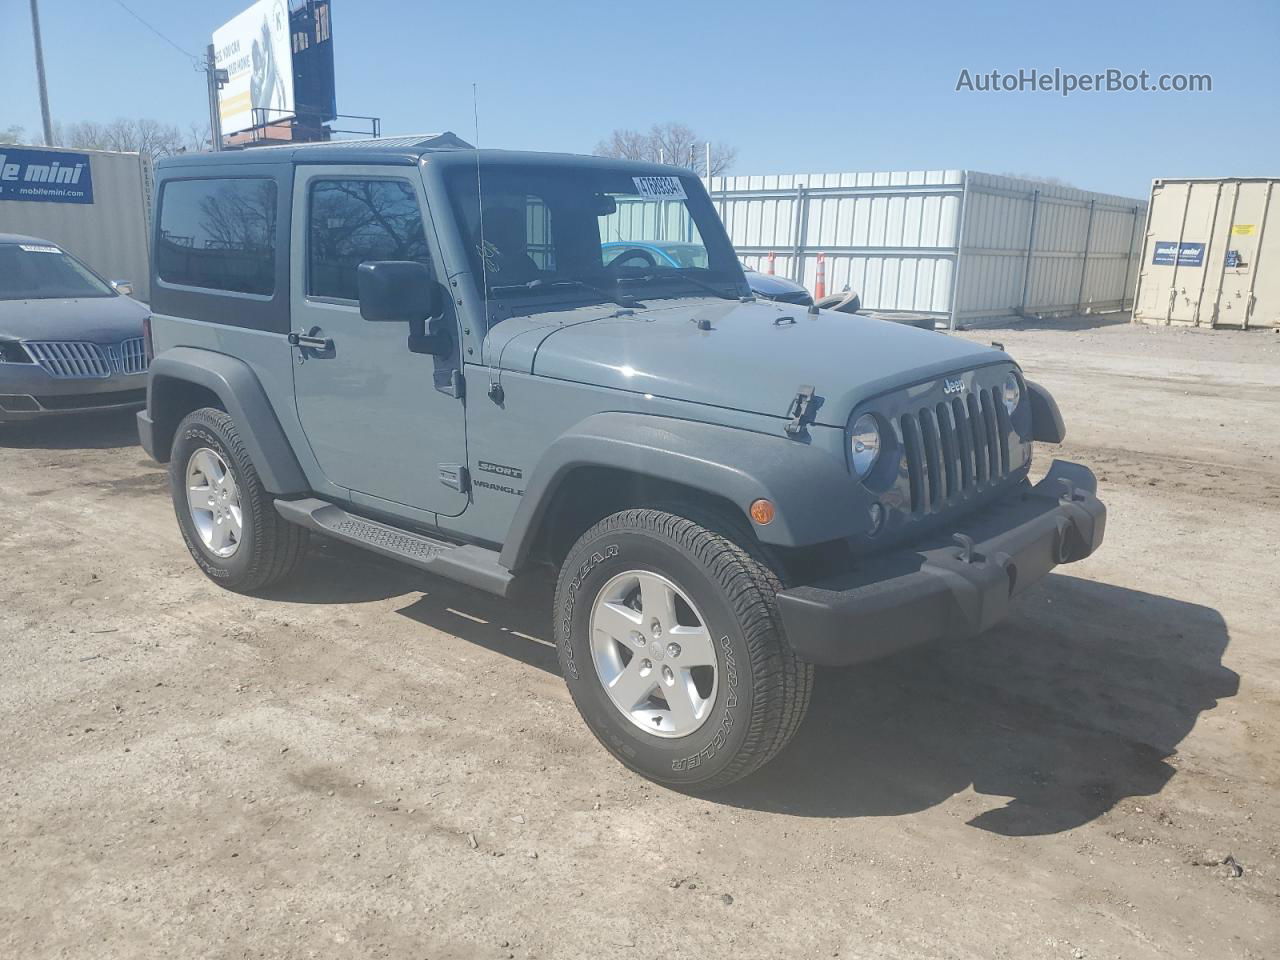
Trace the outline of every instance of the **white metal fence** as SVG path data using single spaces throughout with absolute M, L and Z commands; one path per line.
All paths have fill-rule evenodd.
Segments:
M 924 313 L 960 326 L 1011 316 L 1055 316 L 1129 309 L 1147 205 L 1144 201 L 1007 177 L 957 170 L 829 174 L 715 177 L 707 185 L 734 244 L 746 265 L 767 272 L 771 253 L 774 272 L 816 289 L 818 254 L 824 254 L 826 291 L 857 290 L 866 309 Z

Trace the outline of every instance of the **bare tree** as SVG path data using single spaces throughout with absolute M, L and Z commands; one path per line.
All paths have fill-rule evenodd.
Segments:
M 24 142 L 25 129 L 22 126 L 14 124 L 0 129 L 0 144 L 16 144 Z
M 202 152 L 209 151 L 212 146 L 212 137 L 209 124 L 193 122 L 189 125 L 184 145 L 179 152 Z
M 76 148 L 144 153 L 153 160 L 190 149 L 193 145 L 192 138 L 184 138 L 177 126 L 148 118 L 119 118 L 109 123 L 85 121 L 68 124 L 55 123 L 54 138 L 58 145 Z
M 595 155 L 653 162 L 663 162 L 692 168 L 705 175 L 705 151 L 707 141 L 688 126 L 677 122 L 654 124 L 647 133 L 628 129 L 616 129 L 596 146 Z M 711 176 L 724 176 L 736 161 L 737 148 L 718 141 L 711 146 Z

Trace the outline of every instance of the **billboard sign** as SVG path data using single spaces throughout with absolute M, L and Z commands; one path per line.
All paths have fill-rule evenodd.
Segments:
M 336 114 L 336 104 L 331 12 L 330 0 L 291 0 L 290 6 L 295 96 L 295 113 L 301 123 L 319 124 L 334 118 Z
M 45 150 L 23 149 L 0 146 L 0 200 L 93 204 L 93 194 L 90 158 L 87 154 Z
M 260 0 L 215 31 L 213 37 L 216 67 L 228 71 L 228 81 L 219 92 L 219 111 L 223 135 L 236 133 L 264 123 L 286 120 L 295 113 L 294 82 L 288 0 Z

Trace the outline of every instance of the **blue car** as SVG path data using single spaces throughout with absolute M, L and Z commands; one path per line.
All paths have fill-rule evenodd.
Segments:
M 701 244 L 674 242 L 634 242 L 609 242 L 602 244 L 605 267 L 636 267 L 703 268 L 707 267 L 706 250 Z M 788 279 L 763 273 L 744 267 L 744 275 L 753 293 L 759 298 L 805 306 L 813 304 L 813 298 L 806 288 Z

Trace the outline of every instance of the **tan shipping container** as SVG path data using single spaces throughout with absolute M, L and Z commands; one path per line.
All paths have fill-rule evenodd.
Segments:
M 51 241 L 78 257 L 107 279 L 132 282 L 136 300 L 150 300 L 148 243 L 151 196 L 151 166 L 148 159 L 136 153 L 129 153 L 31 145 L 0 145 L 0 154 L 21 150 L 89 156 L 93 188 L 92 203 L 74 203 L 0 199 L 0 232 L 28 235 Z
M 1135 322 L 1219 327 L 1280 327 L 1280 191 L 1274 178 L 1225 178 L 1221 179 L 1161 179 L 1153 182 L 1133 316 Z

